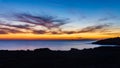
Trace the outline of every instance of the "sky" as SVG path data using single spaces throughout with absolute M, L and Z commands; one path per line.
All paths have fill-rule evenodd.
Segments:
M 119 15 L 120 9 L 120 0 L 0 0 L 0 39 L 57 39 L 61 40 L 65 39 L 69 40 L 80 39 L 100 39 L 112 37 L 118 37 L 120 34 L 120 13 Z

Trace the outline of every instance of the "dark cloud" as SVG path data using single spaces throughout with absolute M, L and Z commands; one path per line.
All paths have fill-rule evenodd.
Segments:
M 78 32 L 74 31 L 65 31 L 62 33 L 69 34 L 74 34 Z
M 17 17 L 17 21 L 19 21 L 24 22 L 37 25 L 42 26 L 43 26 L 49 29 L 54 28 L 58 28 L 63 25 L 69 22 L 66 21 L 69 19 L 59 19 L 55 17 L 51 16 L 46 16 L 48 15 L 44 16 L 37 16 L 29 14 L 24 14 L 26 13 L 22 14 L 15 14 L 16 19 Z
M 2 30 L 0 30 L 0 34 L 8 34 L 6 31 Z
M 102 25 L 89 26 L 82 29 L 77 33 L 79 33 L 92 32 L 97 32 L 103 30 L 105 30 L 107 26 L 108 27 L 111 25 L 109 24 L 104 24 Z
M 30 29 L 30 25 L 16 25 L 4 24 L 6 26 L 18 28 L 23 29 Z
M 22 14 L 16 14 L 12 15 L 16 18 L 12 21 L 16 21 L 23 22 L 29 25 L 21 25 L 17 24 L 19 25 L 14 25 L 10 23 L 11 24 L 7 23 L 6 23 L 2 21 L 0 24 L 0 26 L 2 26 L 9 27 L 5 29 L 6 28 L 2 29 L 4 28 L 0 28 L 3 30 L 6 30 L 11 33 L 24 33 L 18 30 L 20 29 L 30 30 L 35 34 L 44 34 L 48 32 L 45 30 L 37 30 L 33 28 L 37 26 L 42 26 L 46 28 L 47 28 L 48 31 L 53 34 L 60 34 L 61 31 L 62 33 L 60 26 L 67 24 L 69 19 L 60 19 L 56 17 L 52 16 L 48 16 L 48 15 L 43 16 L 41 15 L 42 16 L 37 16 L 29 14 L 24 13 Z M 52 31 L 52 29 L 56 29 L 59 31 Z M 14 29 L 10 30 L 12 29 L 8 29 L 10 28 L 13 28 L 14 26 Z M 33 24 L 33 26 L 30 25 Z
M 0 30 L 1 30 L 6 33 L 26 33 L 20 30 L 20 29 L 24 29 L 29 30 L 27 29 L 31 30 L 30 29 L 28 25 L 16 25 L 6 24 L 2 24 L 1 22 L 0 27 L 1 25 Z M 4 27 L 3 28 L 3 26 L 4 26 Z
M 44 30 L 33 30 L 33 34 L 43 34 L 48 33 Z
M 62 31 L 62 28 L 60 26 L 67 24 L 69 19 L 60 19 L 56 17 L 52 16 L 44 15 L 46 16 L 37 16 L 29 14 L 24 13 L 22 14 L 14 14 L 14 17 L 17 19 L 14 21 L 24 22 L 26 23 L 25 25 L 16 25 L 9 23 L 11 24 L 6 24 L 3 22 L 0 23 L 0 26 L 6 26 L 6 28 L 4 27 L 5 28 L 0 27 L 1 32 L 0 30 L 1 35 L 3 32 L 3 34 L 6 33 L 4 34 L 9 33 L 27 33 L 27 29 L 28 30 L 32 31 L 29 33 L 38 34 L 44 34 L 48 33 L 55 34 L 75 34 L 79 33 L 94 32 L 105 32 L 110 25 L 110 24 L 95 25 L 86 27 L 82 29 L 75 31 Z M 37 30 L 33 28 L 37 26 L 42 26 L 48 29 L 46 30 L 42 30 L 38 28 Z M 26 30 L 26 32 L 20 31 L 20 29 L 22 29 Z M 112 15 L 111 19 L 113 17 Z M 27 26 L 26 24 L 27 24 L 29 24 Z M 33 24 L 33 26 L 30 25 Z M 104 19 L 105 21 L 105 18 Z
M 0 23 L 0 26 L 4 26 L 17 28 L 25 29 L 29 29 L 30 25 L 16 25 L 8 24 Z
M 21 31 L 17 29 L 4 28 L 0 28 L 0 30 L 3 30 L 0 32 L 7 33 L 25 33 Z
M 109 35 L 120 36 L 120 32 L 105 32 L 107 33 L 103 33 L 103 35 Z
M 31 26 L 29 25 L 9 25 L 9 26 L 22 29 L 31 29 Z
M 75 34 L 82 33 L 86 33 L 91 32 L 89 33 L 94 32 L 98 32 L 102 33 L 103 32 L 107 32 L 109 26 L 111 26 L 111 24 L 104 24 L 100 25 L 95 25 L 86 27 L 76 31 L 64 31 L 61 33 L 68 34 Z
M 52 31 L 51 34 L 61 34 L 55 31 Z

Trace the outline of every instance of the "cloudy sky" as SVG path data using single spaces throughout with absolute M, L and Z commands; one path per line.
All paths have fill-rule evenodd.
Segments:
M 111 37 L 115 37 L 120 35 L 120 13 L 119 15 L 120 9 L 120 1 L 118 0 L 0 0 L 0 39 L 99 39 Z

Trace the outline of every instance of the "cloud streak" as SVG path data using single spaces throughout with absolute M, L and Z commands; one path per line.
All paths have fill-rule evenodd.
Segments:
M 107 28 L 111 26 L 110 24 L 104 24 L 89 26 L 86 27 L 75 31 L 63 31 L 61 27 L 62 26 L 69 23 L 69 20 L 67 19 L 60 19 L 53 16 L 37 16 L 29 14 L 24 13 L 22 14 L 16 14 L 12 15 L 15 17 L 15 20 L 12 21 L 24 22 L 26 24 L 21 25 L 17 24 L 19 25 L 15 25 L 10 23 L 11 24 L 6 24 L 3 22 L 0 23 L 0 26 L 4 26 L 4 28 L 2 27 L 0 27 L 0 34 L 16 33 L 25 33 L 40 34 L 75 34 L 84 33 L 99 32 L 103 32 L 108 30 Z M 44 29 L 40 29 L 40 28 L 35 29 L 36 27 L 37 26 L 38 26 L 46 28 L 44 31 Z M 23 29 L 24 31 L 21 30 Z M 30 32 L 27 32 L 28 31 Z
M 46 16 L 48 15 L 44 16 L 37 16 L 29 14 L 24 13 L 22 14 L 13 14 L 13 16 L 15 19 L 11 21 L 9 21 L 9 23 L 4 22 L 6 21 L 0 21 L 0 26 L 4 27 L 5 28 L 0 28 L 1 30 L 1 34 L 4 33 L 27 33 L 19 30 L 23 29 L 27 31 L 29 31 L 27 30 L 31 31 L 31 33 L 36 34 L 43 34 L 47 33 L 56 34 L 61 34 L 58 32 L 62 30 L 61 29 L 60 26 L 64 25 L 70 22 L 68 22 L 68 19 L 60 19 L 53 16 Z M 10 22 L 14 21 L 23 22 L 27 24 L 19 25 L 20 24 L 16 25 L 15 25 Z M 47 28 L 47 30 L 43 30 L 38 28 L 37 30 L 33 28 L 37 27 L 35 26 L 41 26 Z M 55 29 L 57 29 L 57 31 L 52 31 Z
M 110 24 L 101 24 L 103 25 L 99 25 L 89 26 L 84 28 L 79 31 L 79 33 L 92 32 L 97 32 L 101 30 L 105 30 L 106 28 L 110 26 Z
M 58 28 L 63 25 L 69 22 L 67 22 L 67 19 L 57 19 L 56 17 L 50 16 L 36 16 L 29 14 L 15 14 L 15 16 L 17 19 L 17 21 L 25 22 L 31 24 L 37 25 L 45 27 L 49 29 L 54 28 Z
M 21 31 L 16 29 L 4 28 L 0 28 L 0 34 L 4 34 L 13 33 L 25 33 Z
M 5 31 L 0 29 L 0 34 L 9 34 Z

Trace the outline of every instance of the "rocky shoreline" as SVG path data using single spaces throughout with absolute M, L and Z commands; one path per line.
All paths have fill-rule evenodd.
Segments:
M 79 50 L 74 48 L 70 48 L 72 49 L 68 51 L 54 51 L 47 48 L 38 49 L 32 50 L 34 51 L 28 50 L 24 51 L 24 50 L 11 51 L 7 50 L 0 50 L 0 68 L 120 68 L 120 47 L 112 47 L 108 46 L 106 47 L 100 47 L 87 49 Z

